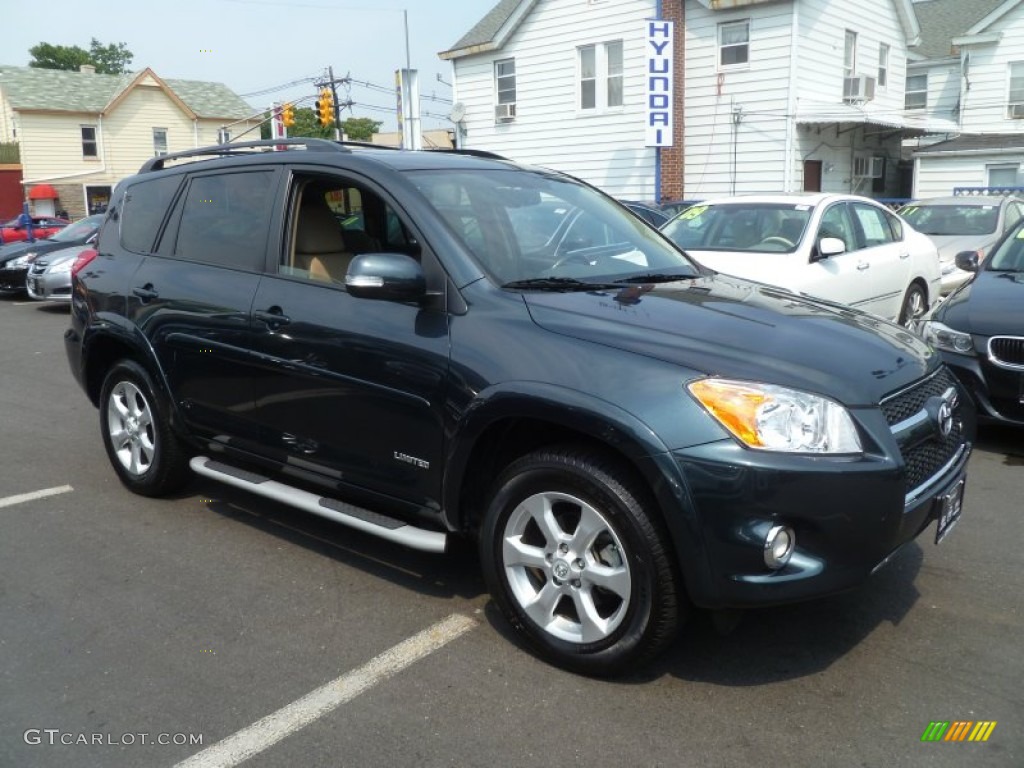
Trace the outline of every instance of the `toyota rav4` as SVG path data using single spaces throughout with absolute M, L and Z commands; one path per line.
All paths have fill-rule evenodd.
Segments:
M 72 371 L 99 412 L 103 445 L 120 480 L 135 493 L 157 497 L 183 485 L 191 471 L 409 547 L 441 553 L 455 536 L 474 540 L 491 596 L 517 631 L 548 660 L 586 674 L 611 674 L 631 669 L 668 645 L 690 606 L 731 609 L 821 597 L 859 584 L 930 526 L 938 543 L 959 520 L 975 425 L 971 401 L 931 347 L 902 328 L 861 311 L 713 272 L 694 263 L 670 241 L 597 189 L 558 172 L 521 166 L 480 152 L 405 151 L 298 138 L 213 147 L 153 159 L 115 189 L 95 248 L 73 264 L 72 322 L 65 341 Z

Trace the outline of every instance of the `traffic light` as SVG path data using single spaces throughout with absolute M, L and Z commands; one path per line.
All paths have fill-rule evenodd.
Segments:
M 330 125 L 334 120 L 334 108 L 333 95 L 330 88 L 325 87 L 320 90 L 320 97 L 316 103 L 316 109 L 319 123 L 325 127 Z
M 282 122 L 285 127 L 291 127 L 295 125 L 294 108 L 290 102 L 283 105 L 281 112 Z

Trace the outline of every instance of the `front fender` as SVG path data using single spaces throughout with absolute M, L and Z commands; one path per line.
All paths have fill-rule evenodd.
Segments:
M 671 537 L 680 567 L 689 589 L 710 584 L 710 571 L 691 495 L 672 455 L 657 433 L 638 417 L 607 401 L 573 389 L 533 381 L 512 381 L 491 387 L 479 393 L 458 423 L 449 443 L 442 495 L 445 514 L 450 516 L 460 509 L 460 495 L 473 454 L 488 429 L 504 420 L 537 420 L 586 436 L 624 457 L 642 475 L 658 506 L 658 511 Z M 446 519 L 451 529 L 461 529 L 461 519 Z

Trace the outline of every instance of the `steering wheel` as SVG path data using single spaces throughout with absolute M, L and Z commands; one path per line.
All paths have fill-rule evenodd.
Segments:
M 782 236 L 771 236 L 760 241 L 759 245 L 768 244 L 777 244 L 785 246 L 787 249 L 795 247 L 795 243 Z

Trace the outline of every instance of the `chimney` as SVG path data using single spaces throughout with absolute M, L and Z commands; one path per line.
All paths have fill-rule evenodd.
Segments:
M 95 66 L 90 64 L 80 64 L 80 72 L 88 74 L 95 74 L 96 70 Z

